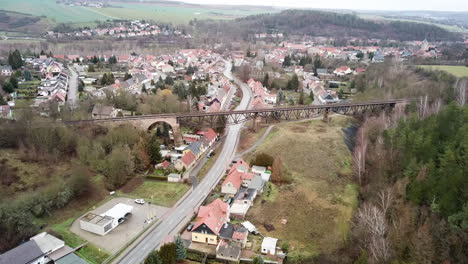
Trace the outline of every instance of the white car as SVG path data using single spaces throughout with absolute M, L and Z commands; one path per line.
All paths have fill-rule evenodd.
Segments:
M 135 201 L 134 202 L 141 205 L 145 204 L 145 200 L 143 199 L 135 199 Z

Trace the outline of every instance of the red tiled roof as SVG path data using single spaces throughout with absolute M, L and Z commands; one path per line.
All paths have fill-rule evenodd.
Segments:
M 161 167 L 165 168 L 165 169 L 169 167 L 170 163 L 166 160 L 165 160 L 161 163 Z
M 244 240 L 247 236 L 248 232 L 240 232 L 234 231 L 232 238 L 238 240 Z
M 194 231 L 196 229 L 204 223 L 211 231 L 213 231 L 217 236 L 223 225 L 227 220 L 228 216 L 228 212 L 229 204 L 222 202 L 222 200 L 218 198 L 207 206 L 201 206 L 198 212 L 198 219 L 193 228 Z
M 205 134 L 203 135 L 211 141 L 215 140 L 217 136 L 217 133 L 211 128 L 210 128 L 204 133 Z
M 190 151 L 183 155 L 183 157 L 181 159 L 182 162 L 187 166 L 191 165 L 196 159 L 195 155 Z
M 223 186 L 229 183 L 230 183 L 237 189 L 239 189 L 241 187 L 242 183 L 242 174 L 244 174 L 236 169 L 231 169 L 231 170 L 226 178 L 222 184 Z

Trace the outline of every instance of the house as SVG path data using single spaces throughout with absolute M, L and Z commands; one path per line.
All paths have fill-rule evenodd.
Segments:
M 12 113 L 11 108 L 9 105 L 0 105 L 0 118 L 10 118 L 12 117 Z
M 261 247 L 261 253 L 263 254 L 272 255 L 276 255 L 276 247 L 278 239 L 270 237 L 264 237 Z
M 45 255 L 34 240 L 30 240 L 0 255 L 0 263 L 3 264 L 45 264 Z
M 181 175 L 182 174 L 172 173 L 168 175 L 168 182 L 180 182 L 182 178 Z
M 118 113 L 120 112 L 119 109 L 117 109 L 111 106 L 107 106 L 99 104 L 95 104 L 92 111 L 92 118 L 94 119 L 113 118 L 117 117 Z
M 183 169 L 187 170 L 191 168 L 194 164 L 196 160 L 196 156 L 190 151 L 183 155 L 181 159 L 177 160 L 175 164 L 175 168 L 180 171 L 184 170 Z
M 354 72 L 350 69 L 350 68 L 346 66 L 342 66 L 342 67 L 337 68 L 334 72 L 335 75 L 339 76 L 343 76 L 348 75 L 352 73 Z
M 9 65 L 3 65 L 5 66 L 0 66 L 0 75 L 5 76 L 11 76 L 13 72 L 12 67 Z
M 214 245 L 218 245 L 218 236 L 224 224 L 229 221 L 230 214 L 229 211 L 229 205 L 218 198 L 211 203 L 205 206 L 201 206 L 198 212 L 197 219 L 192 230 L 192 241 L 195 242 L 204 243 Z
M 241 187 L 242 183 L 242 177 L 241 174 L 243 173 L 236 170 L 232 170 L 228 175 L 222 184 L 221 192 L 225 194 L 232 194 L 232 195 L 236 194 Z
M 255 189 L 245 188 L 241 188 L 238 193 L 234 196 L 234 201 L 232 205 L 231 204 L 230 212 L 231 218 L 238 220 L 243 220 L 245 217 L 248 211 L 253 204 L 255 198 L 257 194 L 257 190 Z
M 210 148 L 213 144 L 214 144 L 218 136 L 218 134 L 211 128 L 207 129 L 209 130 L 203 131 L 198 131 L 197 133 L 198 135 L 202 135 L 204 137 L 208 140 Z
M 187 147 L 183 152 L 185 154 L 189 152 L 192 152 L 196 158 L 197 159 L 202 155 L 205 149 L 205 148 L 200 141 L 196 141 L 194 142 L 188 146 Z
M 65 264 L 68 263 L 81 264 L 85 264 L 86 262 L 74 254 L 74 249 L 66 245 L 65 242 L 45 232 L 43 232 L 30 238 L 30 240 L 0 255 L 0 264 L 32 264 L 59 263 Z M 66 262 L 66 259 L 73 257 L 74 262 Z
M 221 240 L 216 249 L 216 258 L 218 259 L 225 260 L 233 262 L 238 262 L 240 258 L 242 249 L 239 243 L 236 243 L 232 241 L 226 240 L 222 239 L 224 240 Z
M 254 178 L 253 178 L 248 186 L 249 189 L 253 189 L 260 193 L 262 193 L 266 182 L 263 178 L 261 174 L 255 174 Z M 267 175 L 269 175 L 268 173 Z

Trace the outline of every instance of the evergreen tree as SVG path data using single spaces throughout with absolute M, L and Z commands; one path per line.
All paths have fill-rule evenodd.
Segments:
M 165 80 L 165 84 L 169 85 L 173 85 L 174 84 L 174 80 L 171 78 L 173 77 L 167 76 Z
M 163 264 L 160 255 L 159 251 L 152 251 L 145 260 L 144 263 L 145 264 Z
M 13 93 L 14 91 L 14 89 L 13 85 L 9 82 L 5 82 L 2 88 L 4 92 L 5 91 L 7 93 Z
M 269 88 L 269 75 L 270 74 L 266 73 L 263 80 L 262 85 L 267 88 Z
M 16 70 L 21 68 L 23 66 L 23 62 L 22 57 L 20 52 L 16 49 L 15 51 L 9 53 L 8 60 L 8 64 L 12 66 L 12 68 Z
M 312 104 L 314 101 L 314 93 L 311 91 L 309 95 L 310 100 L 311 98 Z
M 186 259 L 187 255 L 187 251 L 180 236 L 177 236 L 175 241 L 176 247 L 176 260 L 179 261 Z
M 18 85 L 18 81 L 17 79 L 13 74 L 9 79 L 9 83 L 12 85 L 14 89 L 17 89 L 19 84 Z
M 302 89 L 300 93 L 299 99 L 298 103 L 301 105 L 304 105 L 304 90 Z
M 285 97 L 284 93 L 282 89 L 279 89 L 278 93 L 277 94 L 277 101 L 279 105 L 283 100 L 284 102 Z
M 145 84 L 142 84 L 142 90 L 141 88 L 142 93 L 147 93 L 147 89 Z
M 130 73 L 126 72 L 124 76 L 124 81 L 128 80 L 132 78 L 132 75 Z
M 153 164 L 157 164 L 161 162 L 163 159 L 163 158 L 160 152 L 160 142 L 159 142 L 157 134 L 155 132 L 151 138 L 149 143 L 148 146 L 148 153 Z
M 290 80 L 288 81 L 287 88 L 289 90 L 297 90 L 299 87 L 299 80 L 297 74 L 294 74 Z
M 283 67 L 288 67 L 292 65 L 291 58 L 290 54 L 289 56 L 288 54 L 287 57 L 286 55 L 282 64 Z
M 161 247 L 159 251 L 159 254 L 163 263 L 166 264 L 175 264 L 176 262 L 176 247 L 175 243 L 168 243 L 170 244 L 165 244 L 162 246 Z
M 115 55 L 114 55 L 110 57 L 108 61 L 110 65 L 111 64 L 116 64 L 117 63 L 117 59 Z
M 30 71 L 28 70 L 24 70 L 23 73 L 23 77 L 25 80 L 26 81 L 31 81 L 32 79 L 32 75 Z

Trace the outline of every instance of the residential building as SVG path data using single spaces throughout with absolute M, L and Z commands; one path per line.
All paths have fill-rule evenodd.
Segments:
M 9 65 L 2 65 L 4 66 L 0 66 L 0 75 L 5 76 L 11 76 L 13 72 L 13 70 L 11 66 Z
M 204 243 L 214 245 L 218 245 L 218 236 L 224 224 L 229 221 L 230 214 L 229 211 L 229 205 L 218 198 L 211 203 L 205 206 L 201 206 L 198 212 L 197 220 L 192 230 L 192 241 L 195 242 Z
M 276 255 L 276 247 L 278 239 L 270 237 L 264 237 L 261 247 L 261 253 L 263 254 L 272 255 Z
M 113 118 L 117 117 L 117 116 L 120 111 L 120 110 L 115 108 L 112 106 L 107 106 L 99 104 L 95 104 L 92 111 L 92 118 L 95 119 Z

